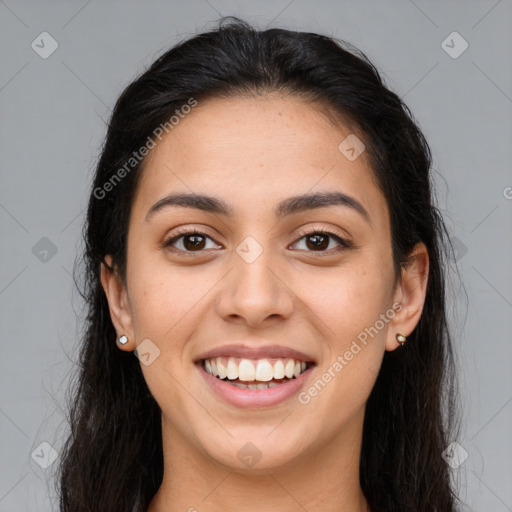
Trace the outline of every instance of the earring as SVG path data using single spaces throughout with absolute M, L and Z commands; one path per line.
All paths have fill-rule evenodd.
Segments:
M 402 334 L 398 333 L 396 335 L 397 342 L 401 344 L 402 346 L 406 341 L 406 336 Z
M 128 340 L 127 336 L 123 335 L 118 338 L 118 343 L 121 345 L 125 345 L 128 341 Z

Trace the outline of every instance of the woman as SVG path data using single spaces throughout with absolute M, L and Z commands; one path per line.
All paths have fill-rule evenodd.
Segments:
M 457 501 L 443 453 L 453 439 L 456 416 L 454 363 L 445 310 L 444 251 L 450 242 L 431 193 L 430 149 L 406 105 L 383 84 L 377 71 L 362 52 L 325 36 L 275 29 L 259 31 L 236 18 L 214 30 L 192 38 L 169 50 L 123 92 L 114 109 L 91 193 L 85 231 L 86 290 L 89 315 L 80 355 L 80 375 L 70 408 L 71 435 L 66 443 L 60 467 L 61 511 L 297 511 L 455 511 Z

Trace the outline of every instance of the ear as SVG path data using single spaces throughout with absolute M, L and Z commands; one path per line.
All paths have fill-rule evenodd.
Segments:
M 397 333 L 409 336 L 415 328 L 421 316 L 425 300 L 427 287 L 429 268 L 429 262 L 428 251 L 424 243 L 420 242 L 412 250 L 406 267 L 402 269 L 401 279 L 397 286 L 394 296 L 394 302 L 400 303 L 402 307 L 390 322 L 386 344 L 386 351 L 392 351 L 400 346 L 396 338 Z
M 100 277 L 102 286 L 108 301 L 111 319 L 117 334 L 117 339 L 123 335 L 127 336 L 128 341 L 125 345 L 117 344 L 120 349 L 130 351 L 135 349 L 136 347 L 132 323 L 132 317 L 126 288 L 124 284 L 113 267 L 111 255 L 104 257 L 108 267 L 103 263 L 101 265 L 101 273 Z

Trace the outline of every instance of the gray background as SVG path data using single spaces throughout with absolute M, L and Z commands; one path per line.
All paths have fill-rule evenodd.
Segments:
M 61 410 L 72 362 L 77 354 L 77 315 L 81 315 L 81 304 L 71 277 L 75 255 L 81 250 L 80 233 L 90 180 L 110 111 L 121 90 L 164 49 L 187 36 L 212 27 L 221 15 L 239 15 L 263 28 L 270 25 L 335 35 L 356 45 L 366 53 L 382 73 L 387 85 L 405 98 L 430 143 L 434 157 L 438 203 L 457 248 L 457 264 L 462 278 L 450 287 L 450 310 L 459 357 L 464 427 L 457 441 L 469 457 L 452 473 L 470 510 L 492 512 L 512 511 L 512 342 L 512 275 L 512 176 L 510 172 L 512 132 L 512 1 L 329 1 L 283 0 L 248 2 L 212 0 L 124 2 L 104 1 L 29 1 L 0 0 L 0 159 L 1 165 L 0 218 L 2 241 L 0 248 L 1 367 L 0 428 L 1 437 L 0 511 L 57 511 L 52 472 L 56 463 L 44 470 L 36 461 L 50 461 L 50 445 L 58 452 L 68 427 Z M 45 30 L 59 43 L 56 51 L 44 60 L 30 45 Z M 453 59 L 441 43 L 455 30 L 470 44 L 465 52 Z M 461 49 L 461 40 L 454 40 L 452 51 Z

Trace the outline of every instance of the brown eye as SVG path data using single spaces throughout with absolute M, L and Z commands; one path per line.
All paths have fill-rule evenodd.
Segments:
M 200 250 L 204 248 L 205 244 L 205 237 L 201 235 L 192 234 L 194 235 L 183 235 L 183 245 L 186 250 Z
M 221 248 L 211 237 L 199 231 L 192 230 L 173 236 L 163 243 L 163 247 L 170 247 L 172 252 L 185 255 L 188 253 L 198 253 L 207 252 L 206 249 L 210 249 Z M 340 251 L 350 248 L 352 244 L 337 234 L 328 231 L 314 230 L 315 231 L 301 233 L 301 236 L 295 244 L 305 239 L 305 248 L 298 248 L 307 252 L 330 253 Z M 332 241 L 339 246 L 330 247 Z M 208 241 L 214 243 L 208 248 Z
M 212 238 L 201 232 L 193 230 L 193 231 L 186 232 L 172 237 L 163 243 L 163 247 L 172 247 L 173 252 L 202 252 L 206 248 L 211 248 L 213 247 L 206 247 L 208 240 L 214 242 Z M 219 246 L 214 243 L 213 248 L 219 248 Z
M 334 233 L 326 231 L 315 230 L 310 232 L 301 233 L 301 237 L 299 240 L 305 239 L 306 250 L 310 252 L 323 252 L 338 251 L 350 248 L 349 242 Z M 333 239 L 338 245 L 338 247 L 328 247 Z
M 329 236 L 324 234 L 314 234 L 306 236 L 306 244 L 308 248 L 319 249 L 326 249 L 329 244 Z M 308 243 L 311 242 L 311 244 Z

